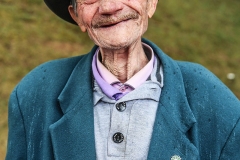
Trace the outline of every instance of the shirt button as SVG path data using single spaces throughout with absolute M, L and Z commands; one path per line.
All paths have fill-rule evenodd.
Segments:
M 124 139 L 124 137 L 122 133 L 118 132 L 116 132 L 113 136 L 113 141 L 116 143 L 121 143 Z
M 116 103 L 116 108 L 118 111 L 123 112 L 126 108 L 126 103 L 125 102 L 121 102 L 117 104 Z

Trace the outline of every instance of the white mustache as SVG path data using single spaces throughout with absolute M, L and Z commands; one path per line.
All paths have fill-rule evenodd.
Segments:
M 139 15 L 135 12 L 132 12 L 127 14 L 121 15 L 120 15 L 116 17 L 116 15 L 102 15 L 98 17 L 94 18 L 96 20 L 93 20 L 92 24 L 93 28 L 99 28 L 104 26 L 113 25 L 118 23 L 122 21 L 125 21 L 131 19 L 138 19 Z

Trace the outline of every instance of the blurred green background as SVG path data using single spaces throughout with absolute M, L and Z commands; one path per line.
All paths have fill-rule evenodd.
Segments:
M 235 94 L 240 99 L 240 72 L 239 68 L 240 58 L 240 0 L 176 0 L 162 1 L 160 0 L 158 6 L 156 13 L 149 23 L 149 29 L 144 36 L 157 44 L 166 53 L 175 59 L 200 63 L 210 70 L 220 78 Z M 1 19 L 0 26 L 0 124 L 0 159 L 4 159 L 6 150 L 7 138 L 7 106 L 9 95 L 17 83 L 31 70 L 35 67 L 44 62 L 54 59 L 73 56 L 85 53 L 89 51 L 93 45 L 86 34 L 81 33 L 78 27 L 67 23 L 54 15 L 45 5 L 42 0 L 24 0 L 18 1 L 14 0 L 0 0 L 0 15 Z M 227 73 L 234 73 L 236 77 L 232 80 L 227 79 Z

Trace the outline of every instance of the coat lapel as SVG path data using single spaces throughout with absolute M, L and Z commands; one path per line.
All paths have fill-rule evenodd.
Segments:
M 92 76 L 91 65 L 93 55 L 97 47 L 94 47 L 92 51 L 88 55 L 83 57 L 76 66 L 71 75 L 65 87 L 61 93 L 58 98 L 61 109 L 64 114 L 62 118 L 53 124 L 49 128 L 52 142 L 53 146 L 53 150 L 55 159 L 84 159 L 87 157 L 90 159 L 95 159 L 95 150 L 94 129 L 93 106 Z
M 150 42 L 143 40 L 147 43 L 152 47 L 154 51 L 159 57 L 163 66 L 164 81 L 164 85 L 161 92 L 160 101 L 157 112 L 150 146 L 149 151 L 148 159 L 171 159 L 174 155 L 182 158 L 180 159 L 189 159 L 196 160 L 198 156 L 198 150 L 189 139 L 187 133 L 192 126 L 197 122 L 192 112 L 187 100 L 180 68 L 178 66 L 173 60 L 162 52 L 158 47 L 154 45 Z

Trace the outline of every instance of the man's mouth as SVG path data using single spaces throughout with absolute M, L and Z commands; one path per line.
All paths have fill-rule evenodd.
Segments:
M 98 28 L 106 28 L 114 26 L 122 22 L 124 22 L 129 20 L 131 19 L 128 19 L 119 21 L 116 22 L 103 24 L 97 27 Z
M 129 14 L 117 17 L 118 18 L 109 16 L 103 16 L 96 18 L 97 20 L 93 22 L 93 28 L 106 28 L 115 26 L 120 23 L 135 19 L 139 18 L 137 13 L 132 13 L 130 14 Z

